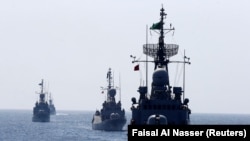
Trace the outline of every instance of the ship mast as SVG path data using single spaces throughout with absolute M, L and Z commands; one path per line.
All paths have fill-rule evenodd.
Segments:
M 44 97 L 45 99 L 45 95 L 43 91 L 44 87 L 43 89 L 44 84 L 43 86 L 44 82 L 43 84 L 43 78 L 41 83 L 38 84 L 41 86 L 40 98 L 40 102 L 45 102 Z
M 146 55 L 146 93 L 148 93 L 148 55 Z M 148 43 L 148 24 L 146 27 L 146 48 L 148 48 L 148 45 L 147 47 Z
M 107 73 L 107 77 L 108 85 L 106 89 L 107 91 L 107 102 L 109 102 L 114 101 L 115 103 L 115 98 L 116 90 L 114 88 L 114 84 L 112 74 L 111 69 L 110 67 Z
M 43 86 L 44 82 L 43 84 L 43 78 L 42 81 L 39 85 L 41 86 L 41 94 L 43 94 Z
M 169 78 L 168 63 L 174 63 L 172 62 L 179 63 L 184 63 L 181 61 L 169 61 L 169 58 L 177 54 L 178 53 L 179 45 L 175 44 L 165 44 L 164 40 L 165 36 L 164 37 L 165 34 L 175 30 L 175 29 L 170 23 L 170 27 L 168 28 L 164 28 L 164 19 L 166 19 L 166 15 L 168 15 L 163 11 L 165 11 L 163 7 L 160 10 L 160 21 L 158 22 L 153 24 L 150 28 L 150 30 L 152 30 L 159 34 L 158 43 L 156 44 L 148 44 L 148 42 L 146 38 L 146 44 L 143 45 L 143 52 L 146 56 L 146 61 L 138 60 L 136 60 L 134 56 L 131 55 L 130 57 L 134 59 L 132 62 L 132 63 L 139 62 L 146 62 L 146 64 L 149 62 L 153 62 L 155 66 L 154 65 L 154 70 L 157 71 L 158 69 L 167 71 L 166 72 L 166 75 L 164 79 L 166 79 L 166 81 L 165 88 L 166 86 L 167 90 L 169 94 L 171 92 L 171 88 Z M 147 86 L 144 88 L 140 87 L 140 94 L 141 92 L 143 96 L 145 92 L 145 88 L 147 93 L 148 86 Z M 149 61 L 147 57 L 149 56 L 155 59 L 153 61 Z M 147 65 L 146 68 L 146 77 L 148 77 L 147 74 Z M 147 79 L 146 82 L 147 84 Z M 147 38 L 147 34 L 146 37 Z
M 190 58 L 185 55 L 185 49 L 184 52 L 184 59 L 183 64 L 184 68 L 183 73 L 183 102 L 185 98 L 185 64 L 187 63 L 188 64 L 192 64 L 189 62 Z M 187 61 L 186 62 L 186 60 L 187 60 Z
M 157 23 L 159 27 L 158 29 L 160 29 L 160 34 L 158 44 L 159 45 L 158 48 L 157 54 L 155 62 L 155 70 L 158 67 L 163 68 L 161 67 L 166 66 L 166 70 L 167 68 L 167 61 L 165 61 L 166 57 L 166 55 L 164 51 L 164 31 L 163 27 L 164 23 L 163 20 L 166 15 L 164 12 L 164 10 L 162 7 L 160 15 L 161 17 L 161 19 L 159 23 Z
M 108 89 L 111 89 L 112 85 L 112 81 L 111 72 L 111 68 L 109 68 L 109 70 L 107 74 L 108 84 Z
M 120 72 L 119 75 L 119 101 L 121 101 L 121 81 Z

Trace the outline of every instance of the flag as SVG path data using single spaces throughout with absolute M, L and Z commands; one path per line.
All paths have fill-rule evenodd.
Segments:
M 41 83 L 38 84 L 41 86 L 43 85 L 43 78 Z
M 138 71 L 139 69 L 139 64 L 134 67 L 134 71 Z
M 160 30 L 162 26 L 162 23 L 160 22 L 156 23 L 155 23 L 149 28 L 152 30 L 156 29 Z

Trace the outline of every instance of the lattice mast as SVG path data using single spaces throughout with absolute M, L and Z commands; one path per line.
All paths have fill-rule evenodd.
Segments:
M 146 55 L 154 58 L 154 61 L 155 65 L 154 70 L 156 70 L 158 68 L 165 68 L 168 73 L 168 68 L 169 58 L 177 54 L 179 46 L 175 44 L 165 44 L 164 41 L 164 35 L 165 35 L 164 31 L 167 30 L 168 32 L 176 29 L 172 28 L 171 23 L 169 29 L 164 29 L 164 19 L 165 19 L 167 14 L 164 12 L 164 8 L 161 8 L 160 17 L 161 15 L 160 21 L 152 26 L 150 29 L 153 30 L 160 30 L 160 34 L 158 42 L 158 44 L 145 44 L 143 47 L 143 53 L 146 54 Z M 167 79 L 167 82 L 169 82 L 169 76 Z

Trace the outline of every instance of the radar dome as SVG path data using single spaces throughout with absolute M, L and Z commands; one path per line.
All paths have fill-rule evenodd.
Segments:
M 116 94 L 116 89 L 110 89 L 108 92 L 108 94 L 112 97 L 114 97 Z
M 164 69 L 157 69 L 159 70 L 155 70 L 155 72 L 153 74 L 153 85 L 156 86 L 162 86 L 168 84 L 168 74 L 166 70 Z

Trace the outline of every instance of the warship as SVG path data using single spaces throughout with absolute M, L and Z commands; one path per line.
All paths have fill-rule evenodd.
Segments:
M 179 45 L 177 44 L 167 44 L 164 42 L 165 34 L 172 32 L 174 33 L 175 28 L 174 28 L 171 23 L 169 28 L 164 28 L 164 19 L 166 19 L 166 14 L 163 7 L 160 10 L 160 21 L 154 24 L 150 27 L 150 31 L 156 32 L 159 36 L 158 43 L 154 44 L 149 44 L 146 40 L 146 44 L 143 45 L 143 52 L 146 56 L 146 60 L 138 60 L 135 56 L 131 55 L 133 59 L 132 63 L 138 62 L 134 69 L 137 70 L 139 69 L 139 63 L 143 61 L 146 65 L 146 77 L 148 77 L 148 63 L 153 63 L 154 69 L 152 75 L 151 90 L 148 94 L 148 80 L 146 80 L 146 86 L 139 86 L 137 91 L 139 94 L 139 98 L 138 100 L 134 97 L 131 98 L 132 104 L 131 109 L 132 113 L 132 117 L 130 121 L 129 125 L 190 125 L 190 117 L 191 111 L 188 105 L 189 99 L 184 97 L 185 87 L 185 64 L 190 64 L 189 58 L 185 56 L 185 50 L 184 52 L 184 56 L 182 61 L 171 61 L 170 58 L 178 53 Z M 183 86 L 171 86 L 169 79 L 169 71 L 168 64 L 170 63 L 179 63 L 183 64 L 184 68 L 183 77 Z M 149 61 L 148 57 L 152 57 L 153 59 Z
M 41 88 L 41 90 L 39 94 L 39 100 L 35 103 L 35 107 L 33 109 L 33 114 L 32 121 L 35 122 L 50 122 L 50 110 L 49 105 L 45 97 L 46 97 L 46 93 L 44 91 L 44 87 L 43 78 L 40 84 L 39 82 L 39 84 Z
M 50 115 L 56 115 L 56 110 L 53 100 L 51 96 L 51 94 L 50 92 L 49 101 Z
M 113 82 L 114 84 L 113 79 L 110 67 L 107 74 L 107 76 L 108 86 L 105 88 L 102 87 L 102 92 L 103 94 L 105 90 L 107 95 L 104 102 L 103 102 L 101 110 L 96 110 L 96 111 L 93 116 L 92 123 L 92 129 L 95 130 L 115 131 L 122 131 L 125 124 L 126 124 L 127 120 L 125 115 L 125 111 L 122 107 L 121 105 L 121 101 L 120 99 L 117 103 L 115 97 L 116 93 L 119 88 L 115 87 L 114 88 Z

